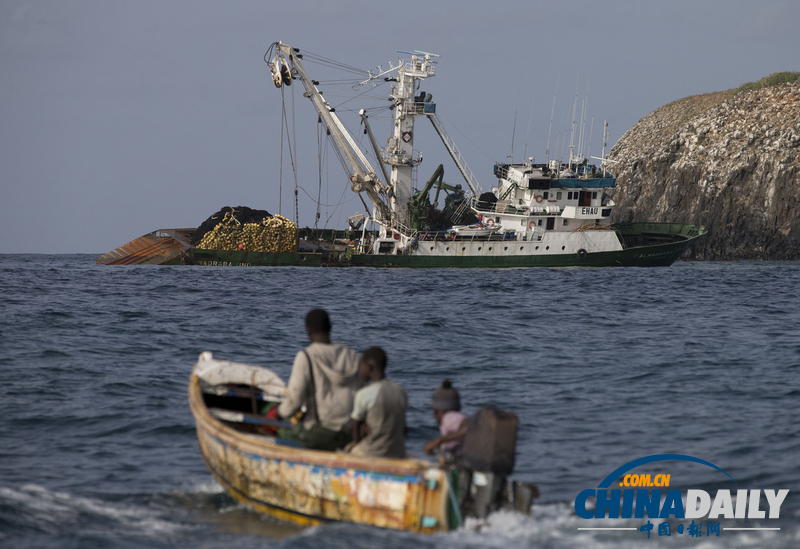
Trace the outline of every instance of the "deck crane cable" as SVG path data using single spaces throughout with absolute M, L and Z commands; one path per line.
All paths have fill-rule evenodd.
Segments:
M 295 213 L 297 218 L 297 172 L 296 165 L 293 153 L 291 139 L 288 134 L 286 141 L 287 143 L 291 166 L 294 174 L 295 188 Z M 284 126 L 289 127 L 288 117 L 286 111 L 285 98 L 282 87 L 281 91 L 282 93 L 282 131 Z M 283 138 L 282 136 L 281 145 L 281 152 L 283 149 Z M 282 176 L 282 158 L 281 160 L 281 178 Z
M 297 162 L 292 163 L 293 170 L 295 189 L 294 193 L 295 197 L 295 223 L 298 228 L 299 226 L 299 214 L 298 191 Z M 296 140 L 296 125 L 295 102 L 295 97 L 294 88 L 292 88 L 292 137 L 293 147 L 296 156 L 297 153 Z
M 282 213 L 282 181 L 283 159 L 283 146 L 284 142 L 283 138 L 284 132 L 284 127 L 283 116 L 281 116 L 281 125 L 280 148 L 279 173 L 279 210 L 278 214 L 281 215 Z M 283 97 L 282 98 L 282 110 L 283 108 Z M 281 90 L 282 96 L 283 96 L 283 90 Z
M 295 186 L 294 194 L 295 198 L 295 223 L 299 227 L 299 190 L 301 190 L 314 202 L 314 198 L 298 184 L 297 165 L 293 149 L 296 150 L 296 114 L 294 90 L 292 88 L 292 136 L 287 135 L 286 142 L 292 167 Z M 331 67 L 363 77 L 369 72 L 304 50 L 302 54 L 307 61 Z M 281 213 L 282 197 L 282 181 L 283 141 L 284 128 L 288 129 L 289 125 L 285 97 L 285 87 L 282 86 L 281 150 L 279 181 L 279 214 Z M 319 187 L 318 189 L 317 208 L 315 228 L 320 217 L 322 174 L 323 161 L 320 161 Z M 270 46 L 264 56 L 265 63 L 269 64 L 278 42 L 274 42 Z M 333 148 L 345 172 L 349 174 L 347 164 L 340 150 L 334 146 Z M 325 204 L 326 208 L 336 206 L 335 210 L 327 218 L 326 225 L 338 208 L 350 200 L 344 200 L 345 186 L 339 205 Z M 358 95 L 349 97 L 346 102 L 366 94 L 373 90 L 367 90 Z M 341 84 L 353 84 L 351 79 L 342 79 Z M 360 194 L 361 202 L 366 206 Z M 330 141 L 330 136 L 328 136 L 328 144 Z
M 445 121 L 440 113 L 438 116 L 446 128 L 451 127 L 455 129 L 463 138 L 471 143 L 474 147 L 491 161 L 494 162 L 495 158 L 490 155 L 484 150 L 478 146 L 475 142 L 470 139 L 468 135 L 463 132 L 460 128 L 454 124 Z
M 527 149 L 529 137 L 530 128 L 532 117 L 534 111 L 535 97 L 535 93 L 532 99 L 528 125 L 527 128 L 525 144 L 523 155 L 523 162 L 525 162 L 527 157 Z
M 304 60 L 309 62 L 327 66 L 362 76 L 368 75 L 368 71 L 328 58 L 315 54 L 304 49 L 301 53 Z
M 307 61 L 314 63 L 328 66 L 356 74 L 362 77 L 368 74 L 368 71 L 330 59 L 321 56 L 305 50 L 301 51 L 297 50 Z M 270 64 L 274 52 L 279 43 L 280 42 L 272 42 L 264 56 L 265 63 Z M 347 81 L 349 84 L 350 80 Z
M 323 147 L 323 138 L 321 128 L 321 120 L 318 119 L 318 122 L 316 127 L 317 131 L 318 161 L 318 176 L 319 180 L 318 185 L 318 190 L 317 205 L 315 219 L 315 229 L 317 229 L 320 218 L 321 196 L 321 192 L 323 176 L 324 154 L 325 150 Z
M 546 152 L 546 162 L 549 163 L 550 157 L 550 143 L 555 106 L 556 99 L 557 95 L 558 85 L 560 77 L 560 72 L 557 76 L 557 79 L 552 103 L 550 123 L 548 132 L 548 136 Z
M 328 224 L 332 218 L 340 208 L 354 198 L 354 197 L 349 200 L 345 198 L 348 188 L 345 184 L 342 188 L 342 193 L 338 205 L 330 205 L 335 207 L 326 218 L 325 225 L 324 225 L 327 229 Z M 349 173 L 345 165 L 345 161 L 341 154 L 338 147 L 332 142 L 333 138 L 328 135 L 328 144 L 336 151 L 345 170 L 345 173 Z M 361 197 L 361 193 L 355 193 L 360 197 Z M 341 210 L 340 212 L 340 219 L 341 217 Z
M 352 201 L 356 198 L 354 197 L 349 199 L 343 200 L 338 203 L 328 203 L 330 204 L 323 203 L 319 203 L 320 206 L 329 207 L 336 207 L 336 208 Z M 303 192 L 312 202 L 317 203 L 317 200 L 302 186 L 298 186 L 298 190 Z M 346 188 L 343 190 L 346 192 Z
M 346 100 L 340 103 L 335 106 L 337 109 L 346 103 L 347 103 L 364 95 L 373 91 L 374 91 L 374 88 L 367 88 L 362 92 L 355 95 L 353 95 Z

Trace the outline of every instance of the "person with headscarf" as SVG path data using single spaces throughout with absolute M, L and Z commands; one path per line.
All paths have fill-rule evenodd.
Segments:
M 449 380 L 445 380 L 440 387 L 435 390 L 432 400 L 432 409 L 442 435 L 425 443 L 424 450 L 426 454 L 432 454 L 438 451 L 442 453 L 460 456 L 464 439 L 469 421 L 467 417 L 460 412 L 461 407 L 459 394 Z

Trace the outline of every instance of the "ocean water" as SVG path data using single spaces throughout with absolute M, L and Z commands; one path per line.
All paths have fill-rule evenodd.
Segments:
M 3 255 L 0 264 L 0 548 L 255 547 L 495 547 L 499 548 L 738 547 L 800 547 L 800 263 L 678 263 L 669 268 L 474 270 L 367 270 L 182 267 L 100 267 L 90 255 Z M 542 493 L 529 516 L 504 512 L 451 533 L 429 537 L 344 524 L 303 529 L 270 520 L 233 501 L 212 479 L 201 459 L 186 395 L 189 373 L 199 353 L 208 349 L 217 357 L 269 367 L 287 379 L 293 355 L 306 344 L 302 318 L 313 307 L 325 307 L 332 316 L 334 340 L 361 349 L 377 344 L 388 350 L 388 376 L 404 385 L 409 395 L 409 451 L 421 454 L 422 443 L 438 432 L 428 405 L 432 391 L 447 377 L 459 389 L 466 414 L 491 403 L 520 416 L 516 478 L 537 483 Z M 790 489 L 778 520 L 722 521 L 722 526 L 781 528 L 768 531 L 724 531 L 718 536 L 695 538 L 674 533 L 665 537 L 638 531 L 644 520 L 583 520 L 572 510 L 576 495 L 634 458 L 667 453 L 695 456 L 724 469 L 738 484 L 710 467 L 679 461 L 657 463 L 636 472 L 671 474 L 671 488 L 717 489 Z M 637 527 L 634 531 L 586 531 L 577 528 L 606 526 Z

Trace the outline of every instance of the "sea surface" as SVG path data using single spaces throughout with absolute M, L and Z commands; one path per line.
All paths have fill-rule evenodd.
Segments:
M 408 270 L 96 266 L 94 255 L 0 255 L 0 547 L 16 548 L 238 548 L 578 548 L 689 547 L 797 548 L 800 538 L 800 263 L 760 262 L 719 263 L 681 262 L 667 268 L 468 270 Z M 447 377 L 459 389 L 466 414 L 491 403 L 520 417 L 515 477 L 538 484 L 541 494 L 529 516 L 504 512 L 454 532 L 430 537 L 343 524 L 302 529 L 268 519 L 235 502 L 214 481 L 202 462 L 186 397 L 189 375 L 200 351 L 212 351 L 215 357 L 269 367 L 286 379 L 295 353 L 305 345 L 304 313 L 317 306 L 329 310 L 333 325 L 332 338 L 361 350 L 376 344 L 387 349 L 389 377 L 404 385 L 409 395 L 408 450 L 421 455 L 423 442 L 437 434 L 429 403 L 433 390 Z M 775 527 L 781 530 L 722 531 L 699 539 L 675 533 L 676 526 L 690 521 L 672 521 L 672 537 L 638 531 L 644 520 L 583 520 L 572 509 L 577 495 L 632 459 L 656 454 L 683 454 L 706 460 L 727 472 L 738 484 L 711 467 L 679 461 L 657 463 L 636 472 L 671 474 L 670 488 L 697 489 L 790 489 L 777 520 L 722 520 L 722 527 Z M 637 527 L 632 531 L 586 531 L 580 527 Z

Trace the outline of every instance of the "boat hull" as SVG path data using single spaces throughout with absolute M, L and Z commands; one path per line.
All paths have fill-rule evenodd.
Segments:
M 367 458 L 277 445 L 268 437 L 243 433 L 234 429 L 212 416 L 204 402 L 196 366 L 190 381 L 189 403 L 196 422 L 199 445 L 204 461 L 214 477 L 234 498 L 278 519 L 305 525 L 312 525 L 332 521 L 343 521 L 424 533 L 431 533 L 450 529 L 448 514 L 449 489 L 445 471 L 430 462 L 414 459 L 402 460 Z
M 348 254 L 343 252 L 291 253 L 262 253 L 256 252 L 190 249 L 171 263 L 216 266 L 297 266 L 322 267 L 445 268 L 519 268 L 542 267 L 598 267 L 633 266 L 642 267 L 669 266 L 684 254 L 705 232 L 704 228 L 688 224 L 666 223 L 627 223 L 614 226 L 620 239 L 627 243 L 624 249 L 580 254 L 538 253 L 498 255 L 462 255 L 457 252 L 458 246 L 453 246 L 454 252 L 449 255 Z

